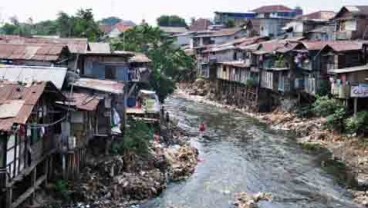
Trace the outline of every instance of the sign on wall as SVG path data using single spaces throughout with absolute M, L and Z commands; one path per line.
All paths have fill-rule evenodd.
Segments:
M 351 97 L 368 97 L 368 85 L 366 84 L 361 84 L 357 86 L 352 86 L 351 89 Z

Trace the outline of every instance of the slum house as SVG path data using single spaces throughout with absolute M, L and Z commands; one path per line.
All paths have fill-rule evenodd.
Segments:
M 268 111 L 277 106 L 285 107 L 282 102 L 285 98 L 288 100 L 293 100 L 295 94 L 294 87 L 294 79 L 296 75 L 293 59 L 294 55 L 292 51 L 299 44 L 296 42 L 291 42 L 287 40 L 271 40 L 260 44 L 256 50 L 251 53 L 258 59 L 257 66 L 260 72 L 260 89 L 258 92 L 258 103 L 260 111 Z
M 232 28 L 230 29 L 222 29 L 218 31 L 208 31 L 207 33 L 203 33 L 199 35 L 193 37 L 193 44 L 195 51 L 197 63 L 197 68 L 198 74 L 202 73 L 201 70 L 203 66 L 202 65 L 202 64 L 207 62 L 209 57 L 208 56 L 208 50 L 219 45 L 225 44 L 235 40 L 235 42 L 239 39 L 251 36 L 252 35 L 251 30 L 251 28 Z
M 361 55 L 362 47 L 362 43 L 354 41 L 336 41 L 324 42 L 302 41 L 303 46 L 302 48 L 298 48 L 295 60 L 298 69 L 305 75 L 296 81 L 304 84 L 299 88 L 308 95 L 313 97 L 319 94 L 327 94 L 330 88 L 329 83 L 328 70 L 362 65 L 362 59 Z M 301 95 L 305 95 L 303 92 Z
M 200 18 L 195 20 L 194 20 L 189 27 L 189 31 L 204 31 L 209 29 L 209 25 L 210 27 L 213 23 L 210 20 L 202 18 Z
M 248 51 L 244 49 L 252 46 L 267 39 L 266 37 L 255 37 L 251 38 L 247 38 L 239 39 L 229 43 L 228 45 L 224 44 L 223 46 L 225 51 L 221 52 L 220 47 L 212 51 L 211 52 L 215 58 L 216 64 L 212 66 L 215 70 L 216 79 L 215 80 L 215 93 L 216 99 L 223 100 L 229 103 L 235 104 L 240 107 L 254 107 L 255 105 L 258 79 L 258 75 L 257 71 L 253 70 L 248 52 Z M 227 48 L 231 45 L 232 49 Z
M 266 6 L 262 6 L 251 11 L 254 12 L 258 15 L 255 16 L 258 18 L 294 18 L 303 14 L 303 10 L 300 8 L 298 8 L 292 9 L 283 5 L 264 5 Z
M 31 43 L 23 44 L 3 43 L 2 44 L 0 40 L 0 60 L 2 64 L 20 65 L 37 66 L 68 66 L 68 57 L 70 56 L 70 52 L 68 47 L 63 45 L 43 44 L 35 44 Z
M 99 126 L 104 125 L 99 122 L 107 122 L 103 119 L 101 120 L 98 118 L 104 117 L 104 113 L 106 112 L 104 104 L 104 97 L 92 93 L 82 92 L 68 92 L 63 93 L 67 99 L 63 102 L 58 102 L 57 104 L 58 108 L 66 110 L 70 113 L 70 118 L 62 123 L 63 128 L 62 135 L 63 137 L 67 138 L 65 143 L 60 147 L 59 151 L 66 162 L 63 166 L 54 167 L 59 169 L 65 179 L 73 179 L 78 177 L 79 172 L 85 161 L 86 151 L 87 146 L 94 137 L 100 135 L 99 130 Z M 63 164 L 61 160 L 58 164 Z
M 199 73 L 198 73 L 201 77 L 212 80 L 216 80 L 216 64 L 218 63 L 230 61 L 245 61 L 245 54 L 239 50 L 239 47 L 244 47 L 250 45 L 267 40 L 267 37 L 261 37 L 257 36 L 252 38 L 247 37 L 236 39 L 213 47 L 209 49 L 202 52 L 201 55 Z
M 336 15 L 332 20 L 336 24 L 335 35 L 336 40 L 359 40 L 364 40 L 368 39 L 368 6 L 355 6 L 344 6 Z
M 129 66 L 128 59 L 135 55 L 131 52 L 117 53 L 108 52 L 104 51 L 98 51 L 89 51 L 84 54 L 81 54 L 79 60 L 80 75 L 83 77 L 99 79 L 103 79 L 114 80 L 118 81 L 125 82 L 129 81 L 130 77 L 129 76 Z
M 185 27 L 176 27 L 164 26 L 160 26 L 159 29 L 163 31 L 166 35 L 171 36 L 172 36 L 188 32 L 188 29 Z
M 265 18 L 257 18 L 249 21 L 251 22 L 253 27 L 252 30 L 256 31 L 257 35 L 270 37 L 271 38 L 275 38 L 282 37 L 286 36 L 286 32 L 283 29 L 286 25 L 292 21 L 294 19 L 289 18 L 273 17 L 269 17 Z
M 66 65 L 67 63 L 68 68 L 72 71 L 77 71 L 77 69 L 81 67 L 76 64 L 79 62 L 79 54 L 83 54 L 87 51 L 89 47 L 87 39 L 81 38 L 63 38 L 55 37 L 57 38 L 40 36 L 41 37 L 32 37 L 10 36 L 0 36 L 0 43 L 20 45 L 33 45 L 45 45 L 63 47 L 67 46 L 68 50 L 69 48 L 70 55 L 69 55 L 63 59 L 60 59 L 61 64 Z M 28 49 L 32 51 L 36 49 L 34 49 Z
M 115 135 L 121 135 L 121 126 L 125 125 L 125 111 L 124 84 L 117 81 L 109 80 L 103 80 L 87 78 L 81 78 L 71 85 L 74 87 L 74 92 L 79 93 L 83 93 L 87 94 L 91 96 L 96 96 L 103 100 L 103 106 L 97 109 L 97 116 L 96 120 L 95 133 L 94 137 L 106 138 Z M 79 114 L 77 112 L 75 121 L 83 122 L 84 118 Z
M 365 93 L 367 81 L 367 55 L 368 53 L 367 48 L 367 44 L 362 42 L 355 42 L 345 43 L 345 45 L 340 45 L 340 42 L 334 42 L 329 44 L 331 48 L 327 49 L 329 54 L 328 58 L 327 72 L 330 78 L 329 79 L 331 86 L 331 94 L 345 103 L 350 109 L 354 109 L 355 113 L 357 112 L 358 108 L 360 109 L 367 105 L 367 101 Z M 358 104 L 358 97 L 359 99 L 359 107 Z
M 311 31 L 318 28 L 325 27 L 330 25 L 329 20 L 335 16 L 335 12 L 331 11 L 317 11 L 319 12 L 315 12 L 308 14 L 300 16 L 290 22 L 283 28 L 282 29 L 287 33 L 288 37 L 302 37 L 307 35 L 308 33 L 311 38 L 315 39 L 322 38 L 326 39 L 326 37 L 325 36 L 319 37 L 311 37 L 310 31 Z M 331 34 L 328 35 L 332 35 L 332 32 Z
M 1 207 L 8 208 L 17 207 L 25 203 L 27 199 L 33 200 L 36 189 L 43 184 L 47 183 L 47 180 L 53 171 L 51 154 L 56 150 L 58 143 L 55 135 L 60 133 L 60 123 L 66 116 L 65 112 L 60 112 L 55 110 L 55 101 L 66 99 L 59 90 L 50 82 L 37 82 L 30 84 L 25 84 L 17 82 L 12 82 L 2 81 L 0 85 L 0 171 L 0 182 L 1 192 L 0 197 Z
M 296 74 L 294 83 L 295 89 L 299 91 L 300 99 L 301 99 L 307 102 L 313 102 L 315 97 L 317 93 L 321 92 L 324 83 L 326 79 L 325 75 L 327 70 L 322 68 L 323 56 L 322 50 L 327 46 L 326 42 L 322 41 L 301 41 L 301 45 L 298 45 L 294 50 L 296 55 L 294 61 L 296 68 L 297 73 Z
M 255 18 L 257 14 L 254 12 L 241 12 L 243 13 L 235 12 L 224 12 L 216 11 L 215 14 L 214 20 L 215 24 L 220 25 L 226 25 L 230 23 L 234 23 L 236 26 L 240 26 L 244 24 L 247 20 Z

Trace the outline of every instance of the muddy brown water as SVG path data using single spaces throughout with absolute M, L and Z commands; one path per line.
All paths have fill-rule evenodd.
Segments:
M 232 207 L 232 202 L 236 193 L 241 192 L 253 193 L 264 192 L 272 194 L 274 199 L 270 202 L 262 202 L 258 204 L 262 208 L 353 208 L 360 207 L 352 202 L 352 198 L 345 187 L 339 185 L 333 177 L 320 168 L 320 155 L 307 153 L 291 138 L 282 133 L 273 131 L 253 119 L 236 112 L 186 100 L 181 98 L 171 98 L 166 101 L 167 108 L 173 117 L 179 120 L 179 125 L 191 133 L 198 133 L 200 122 L 205 121 L 208 126 L 207 139 L 192 138 L 192 142 L 200 151 L 200 162 L 195 172 L 188 180 L 178 183 L 171 183 L 165 191 L 158 197 L 140 206 L 142 208 L 165 208 L 169 207 L 192 208 L 225 208 Z

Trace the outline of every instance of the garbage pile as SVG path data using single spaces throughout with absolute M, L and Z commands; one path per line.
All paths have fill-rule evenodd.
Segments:
M 262 120 L 268 124 L 272 125 L 274 129 L 287 130 L 294 131 L 299 136 L 308 136 L 311 134 L 310 133 L 319 131 L 324 128 L 323 127 L 326 121 L 327 120 L 322 118 L 306 119 L 302 119 L 293 114 L 282 112 L 272 112 L 274 113 L 264 115 L 260 117 L 261 119 Z
M 179 181 L 185 179 L 193 173 L 198 162 L 198 150 L 195 148 L 188 145 L 185 145 L 180 147 L 178 146 L 174 146 L 165 150 L 164 155 L 169 164 L 169 176 L 170 180 L 175 181 Z
M 254 195 L 250 195 L 246 193 L 243 192 L 236 195 L 236 202 L 233 204 L 238 208 L 258 208 L 258 207 L 257 203 L 261 201 L 270 201 L 272 200 L 272 196 L 269 194 L 263 193 L 259 193 Z
M 129 200 L 133 199 L 134 200 L 141 200 L 150 198 L 157 195 L 162 192 L 162 190 L 166 187 L 164 174 L 158 169 L 154 169 L 149 171 L 142 171 L 138 173 L 124 173 L 121 175 L 114 178 L 113 183 L 114 188 L 113 197 L 114 199 L 118 199 L 124 197 Z

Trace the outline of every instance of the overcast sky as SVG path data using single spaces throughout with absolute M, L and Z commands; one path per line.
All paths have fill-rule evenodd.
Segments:
M 278 0 L 0 0 L 0 21 L 7 21 L 10 16 L 17 16 L 19 20 L 24 21 L 31 17 L 35 22 L 48 19 L 55 19 L 58 12 L 63 11 L 71 14 L 76 12 L 80 8 L 92 8 L 94 12 L 96 19 L 100 19 L 109 16 L 117 16 L 123 19 L 131 20 L 139 24 L 143 18 L 149 23 L 154 24 L 157 17 L 163 14 L 175 14 L 183 17 L 188 20 L 192 17 L 200 17 L 213 18 L 213 11 L 236 11 L 241 12 L 253 9 L 262 5 L 277 4 L 283 4 L 292 8 L 296 6 L 300 6 L 304 9 L 305 13 L 320 10 L 331 10 L 336 11 L 344 5 L 361 5 L 368 4 L 368 0 Z

